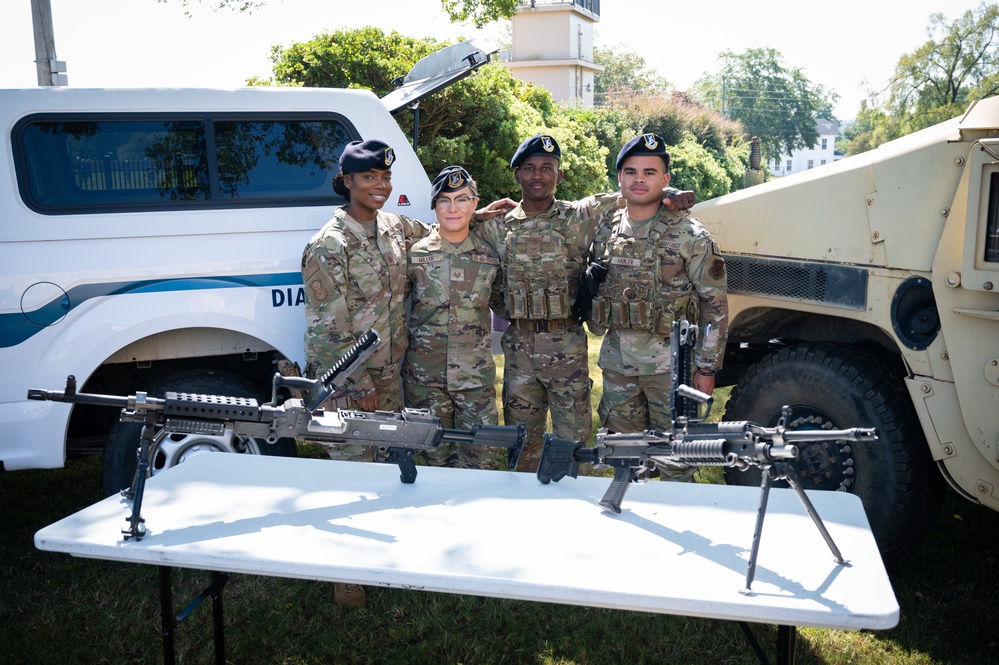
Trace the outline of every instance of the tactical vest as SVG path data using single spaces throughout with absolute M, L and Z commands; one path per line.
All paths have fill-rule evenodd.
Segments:
M 646 330 L 657 335 L 670 336 L 674 319 L 697 321 L 697 301 L 693 286 L 686 274 L 684 267 L 687 258 L 681 254 L 681 247 L 666 233 L 670 220 L 657 219 L 648 223 L 652 225 L 647 240 L 620 235 L 620 219 L 624 211 L 616 213 L 609 233 L 601 229 L 594 246 L 596 250 L 602 245 L 602 261 L 609 269 L 606 278 L 592 304 L 591 321 L 608 329 L 627 329 Z
M 569 318 L 571 306 L 577 297 L 584 259 L 568 241 L 566 232 L 567 212 L 562 208 L 552 217 L 529 218 L 508 232 L 505 241 L 506 259 L 504 263 L 507 313 L 511 319 L 556 320 Z

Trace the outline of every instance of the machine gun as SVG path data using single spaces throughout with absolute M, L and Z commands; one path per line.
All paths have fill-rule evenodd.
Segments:
M 507 447 L 509 467 L 515 468 L 525 441 L 524 425 L 510 426 L 477 425 L 469 431 L 443 428 L 439 419 L 426 409 L 404 409 L 401 413 L 378 411 L 371 413 L 353 410 L 325 411 L 321 406 L 327 399 L 341 395 L 347 380 L 359 368 L 379 343 L 377 332 L 370 331 L 329 369 L 316 380 L 274 374 L 271 401 L 262 405 L 252 398 L 167 392 L 163 398 L 153 398 L 141 392 L 128 397 L 77 393 L 75 377 L 69 376 L 64 391 L 29 389 L 29 399 L 118 407 L 121 421 L 142 423 L 136 472 L 131 486 L 122 493 L 133 502 L 128 528 L 122 530 L 124 537 L 139 540 L 146 534 L 141 506 L 146 478 L 155 452 L 158 432 L 221 435 L 228 430 L 234 434 L 261 439 L 271 444 L 282 438 L 290 437 L 325 443 L 356 443 L 377 446 L 377 461 L 399 465 L 402 483 L 414 483 L 417 476 L 414 454 L 447 443 L 466 445 Z M 280 388 L 305 390 L 305 397 L 288 399 L 278 405 Z
M 799 456 L 798 443 L 829 441 L 871 442 L 877 439 L 875 428 L 855 428 L 839 430 L 787 430 L 786 423 L 790 420 L 791 408 L 785 405 L 777 426 L 770 428 L 744 421 L 702 423 L 703 417 L 691 419 L 683 415 L 675 415 L 671 430 L 663 432 L 651 430 L 640 433 L 610 433 L 605 429 L 598 430 L 595 447 L 587 448 L 583 442 L 561 438 L 551 433 L 545 435 L 537 476 L 541 483 L 557 482 L 567 476 L 577 478 L 580 463 L 606 465 L 614 470 L 614 479 L 599 503 L 605 509 L 619 515 L 623 500 L 631 483 L 646 480 L 657 464 L 682 468 L 702 466 L 724 466 L 745 470 L 755 465 L 762 470 L 761 491 L 744 592 L 750 594 L 770 488 L 775 480 L 786 480 L 793 489 L 829 547 L 837 563 L 846 563 L 804 490 L 791 461 Z M 685 385 L 678 385 L 673 392 L 702 406 L 710 405 L 712 397 Z

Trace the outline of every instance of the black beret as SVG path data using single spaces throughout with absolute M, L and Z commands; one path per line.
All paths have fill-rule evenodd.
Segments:
M 444 168 L 435 178 L 432 184 L 431 204 L 431 208 L 435 207 L 437 197 L 443 192 L 452 192 L 460 190 L 467 187 L 472 178 L 466 169 L 460 166 L 454 165 Z
M 512 159 L 510 164 L 511 168 L 516 168 L 525 160 L 530 157 L 538 155 L 554 157 L 555 159 L 560 161 L 561 157 L 560 147 L 555 139 L 549 135 L 537 135 L 526 140 L 519 146 Z
M 381 170 L 389 170 L 395 160 L 394 148 L 383 142 L 375 139 L 362 141 L 353 141 L 345 147 L 339 161 L 340 169 L 345 172 L 361 172 L 374 169 Z
M 617 156 L 616 165 L 616 170 L 620 171 L 623 162 L 627 157 L 634 156 L 659 156 L 664 158 L 668 165 L 669 159 L 669 154 L 666 149 L 666 145 L 664 139 L 660 136 L 653 134 L 645 134 L 634 138 L 625 144 Z

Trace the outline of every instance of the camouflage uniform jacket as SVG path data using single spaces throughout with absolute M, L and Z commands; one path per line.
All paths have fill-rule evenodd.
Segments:
M 589 247 L 601 222 L 623 202 L 618 193 L 596 195 L 577 201 L 555 200 L 549 211 L 533 216 L 526 215 L 521 204 L 503 216 L 480 224 L 475 228 L 499 254 L 503 264 L 503 307 L 494 311 L 509 320 L 523 319 L 539 319 L 552 320 L 567 319 L 578 292 L 581 275 L 587 263 Z
M 409 251 L 408 272 L 412 298 L 412 308 L 408 327 L 409 345 L 405 361 L 408 371 L 424 385 L 450 390 L 464 390 L 491 385 L 495 382 L 496 372 L 492 351 L 490 304 L 498 305 L 500 297 L 499 257 L 492 247 L 473 233 L 457 246 L 443 239 L 435 229 L 429 236 L 414 244 Z
M 609 235 L 602 231 L 594 245 L 594 254 L 610 268 L 593 304 L 592 321 L 608 330 L 601 349 L 599 366 L 630 376 L 668 373 L 670 366 L 669 336 L 674 318 L 696 321 L 701 332 L 694 350 L 694 362 L 697 367 L 715 369 L 720 368 L 727 336 L 728 313 L 724 259 L 706 229 L 686 212 L 672 212 L 661 207 L 656 217 L 634 230 L 626 209 L 616 212 Z
M 306 358 L 312 371 L 328 367 L 370 329 L 376 330 L 382 339 L 381 344 L 367 361 L 368 370 L 397 370 L 407 347 L 405 325 L 406 269 L 407 245 L 429 234 L 429 227 L 417 220 L 395 214 L 378 212 L 375 237 L 369 236 L 364 226 L 346 213 L 346 207 L 336 209 L 332 219 L 310 240 L 303 253 L 302 272 L 306 298 Z M 357 384 L 349 385 L 349 396 L 355 399 L 369 394 L 375 389 L 368 374 L 355 374 Z

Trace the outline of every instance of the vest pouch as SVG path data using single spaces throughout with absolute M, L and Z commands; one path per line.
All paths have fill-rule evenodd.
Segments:
M 538 289 L 530 292 L 528 319 L 547 319 L 545 289 Z
M 654 324 L 652 332 L 663 337 L 667 337 L 672 334 L 673 316 L 671 310 L 662 309 L 658 309 L 654 317 Z
M 507 306 L 509 315 L 511 319 L 528 319 L 527 296 L 526 291 L 522 290 L 509 292 Z
M 629 324 L 628 310 L 627 303 L 615 300 L 610 303 L 610 310 L 611 314 L 609 327 L 618 328 L 625 328 L 630 327 Z
M 606 300 L 601 297 L 595 297 L 592 302 L 590 318 L 589 320 L 598 325 L 604 327 L 608 327 L 609 323 L 608 317 L 609 315 L 609 309 Z
M 568 294 L 564 292 L 548 292 L 547 296 L 548 312 L 551 319 L 556 320 L 569 318 L 569 303 Z
M 647 330 L 650 328 L 649 303 L 642 301 L 627 302 L 629 322 L 632 329 Z

